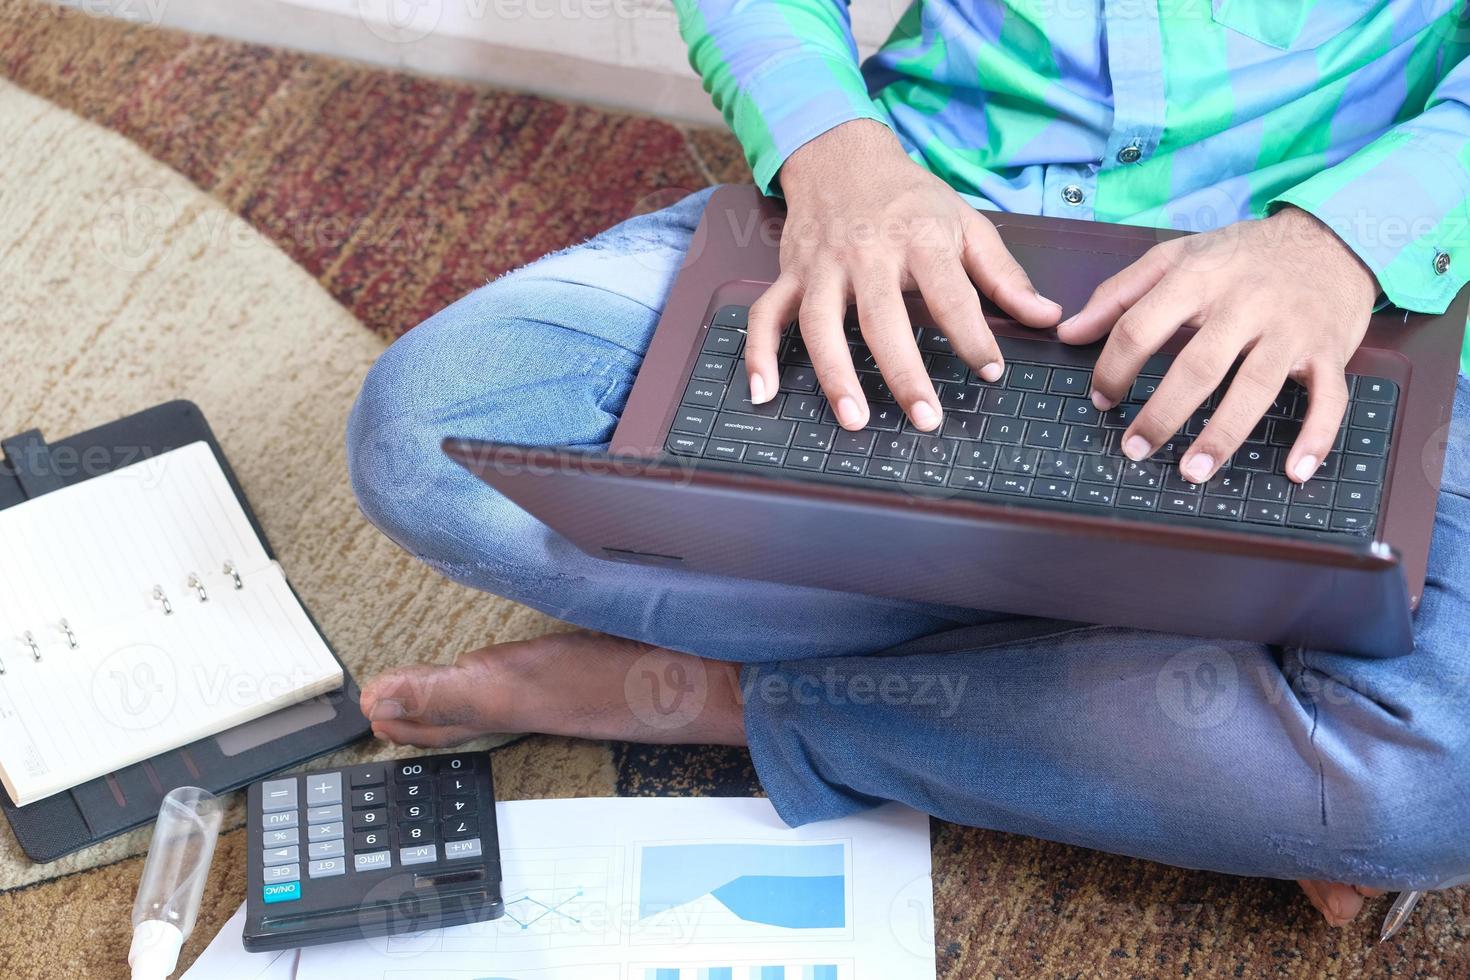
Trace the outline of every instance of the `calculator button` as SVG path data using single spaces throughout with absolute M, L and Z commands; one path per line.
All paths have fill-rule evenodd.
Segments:
M 299 831 L 293 828 L 284 830 L 268 831 L 263 835 L 264 846 L 268 849 L 299 844 Z
M 430 770 L 427 764 L 421 761 L 414 762 L 402 762 L 394 765 L 394 777 L 396 782 L 409 782 L 420 779 L 428 775 Z
M 400 865 L 407 866 L 434 863 L 437 859 L 437 848 L 434 843 L 415 846 L 400 847 Z
M 399 808 L 399 818 L 404 821 L 417 821 L 429 818 L 432 814 L 432 807 L 424 803 L 416 803 Z
M 442 774 L 474 771 L 476 764 L 474 755 L 457 755 L 443 758 L 438 762 L 437 771 Z
M 391 854 L 388 850 L 378 852 L 354 854 L 354 869 L 359 872 L 377 870 L 386 870 L 391 868 Z
M 344 830 L 342 822 L 334 822 L 334 823 L 314 825 L 308 827 L 308 838 L 309 842 L 336 840 L 343 840 Z
M 298 826 L 299 822 L 299 813 L 295 810 L 263 814 L 263 830 L 270 830 L 285 829 Z
M 336 858 L 311 861 L 308 865 L 308 877 L 313 878 L 333 877 L 345 874 L 346 863 L 344 858 L 338 857 Z
M 290 846 L 266 850 L 263 857 L 263 864 L 267 867 L 297 862 L 299 858 L 299 845 Z
M 311 808 L 307 812 L 307 820 L 308 824 L 328 823 L 342 820 L 343 809 L 340 803 L 335 805 Z
M 455 860 L 482 856 L 480 838 L 470 838 L 472 839 L 445 842 L 445 860 Z
M 353 851 L 361 851 L 377 849 L 387 846 L 388 838 L 387 829 L 356 832 L 353 836 Z
M 417 799 L 429 799 L 432 794 L 432 783 L 424 781 L 411 783 L 400 786 L 397 795 L 399 802 L 406 802 Z
M 352 826 L 354 830 L 362 830 L 385 826 L 387 822 L 387 809 L 376 809 L 365 811 L 357 811 L 352 814 Z
M 478 821 L 473 818 L 458 819 L 446 820 L 443 825 L 444 836 L 446 840 L 478 836 Z
M 381 806 L 386 802 L 386 787 L 373 788 L 351 791 L 351 806 L 355 810 Z
M 477 799 L 472 796 L 470 797 L 456 798 L 446 801 L 444 805 L 446 816 L 472 815 L 477 809 Z
M 355 768 L 349 771 L 349 786 L 353 789 L 382 785 L 385 780 L 385 769 L 381 766 L 365 766 Z
M 476 785 L 473 779 L 451 776 L 447 776 L 440 779 L 440 793 L 444 796 L 451 796 L 467 794 L 472 794 L 476 792 Z
M 270 780 L 263 783 L 261 797 L 263 811 L 267 813 L 289 810 L 295 810 L 297 806 L 297 782 L 295 778 L 289 778 L 280 780 Z
M 264 903 L 269 904 L 299 900 L 301 896 L 301 888 L 299 880 L 287 883 L 271 884 L 264 885 L 262 896 Z
M 317 860 L 344 856 L 344 840 L 323 841 L 310 843 L 308 847 L 308 858 Z
M 433 841 L 436 839 L 433 823 L 421 822 L 417 823 L 405 824 L 400 827 L 399 836 L 401 844 L 415 844 Z
M 342 777 L 340 772 L 314 774 L 308 778 L 306 800 L 308 807 L 324 806 L 342 803 Z
M 264 882 L 267 884 L 299 881 L 299 863 L 284 864 L 264 868 Z

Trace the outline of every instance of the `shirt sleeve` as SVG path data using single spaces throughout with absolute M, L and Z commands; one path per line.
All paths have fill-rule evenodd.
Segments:
M 1272 200 L 1270 208 L 1291 204 L 1315 215 L 1337 233 L 1376 275 L 1387 300 L 1400 308 L 1421 313 L 1443 313 L 1470 276 L 1470 62 L 1469 58 L 1450 70 L 1437 86 L 1421 114 L 1394 127 L 1355 154 Z
M 744 150 L 758 188 L 774 194 L 777 174 L 784 161 L 799 147 L 843 122 L 863 118 L 889 124 L 885 114 L 872 102 L 861 74 L 847 6 L 844 0 L 675 0 L 682 34 L 688 46 L 690 62 Z

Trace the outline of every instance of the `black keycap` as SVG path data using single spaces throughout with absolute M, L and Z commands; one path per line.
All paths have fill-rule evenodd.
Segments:
M 773 466 L 781 466 L 785 460 L 786 450 L 774 447 L 754 445 L 748 448 L 744 457 L 746 461 L 762 465 Z
M 352 809 L 366 809 L 384 805 L 387 800 L 386 787 L 374 787 L 353 791 L 350 795 L 350 804 Z
M 865 456 L 872 452 L 877 433 L 867 430 L 852 431 L 838 430 L 833 439 L 833 452 Z
M 683 404 L 706 408 L 719 408 L 726 394 L 726 385 L 719 383 L 700 380 L 696 380 L 690 382 L 686 389 L 683 400 Z
M 1128 402 L 1140 403 L 1145 402 L 1157 389 L 1162 377 L 1139 376 L 1132 385 L 1128 398 Z
M 918 441 L 918 435 L 894 433 L 895 434 L 884 434 L 882 438 L 877 439 L 872 450 L 873 456 L 887 459 L 900 460 L 911 460 L 914 456 L 914 451 Z
M 1085 370 L 1065 368 L 1057 368 L 1053 370 L 1049 388 L 1052 393 L 1067 395 L 1085 396 L 1089 393 L 1091 372 Z
M 915 454 L 915 459 L 922 462 L 939 465 L 948 464 L 954 452 L 954 442 L 932 435 L 925 435 L 918 438 Z
M 477 758 L 475 754 L 462 754 L 442 758 L 437 761 L 435 768 L 438 773 L 452 773 L 471 772 L 477 770 Z
M 1193 494 L 1186 494 L 1164 491 L 1160 498 L 1159 511 L 1167 513 L 1195 515 L 1199 513 L 1200 503 L 1200 496 Z
M 1205 495 L 1202 500 L 1201 515 L 1220 520 L 1236 520 L 1240 518 L 1244 503 L 1241 499 L 1232 497 L 1224 497 Z
M 1189 493 L 1198 494 L 1202 489 L 1202 485 L 1194 483 L 1184 478 L 1179 472 L 1177 468 L 1171 466 L 1165 470 L 1163 487 L 1165 491 L 1176 493 Z
M 1294 487 L 1291 492 L 1291 502 L 1295 504 L 1308 504 L 1326 508 L 1331 506 L 1336 488 L 1335 484 L 1319 479 L 1314 479 Z
M 1058 421 L 1063 403 L 1063 399 L 1057 395 L 1039 394 L 1030 394 L 1023 398 L 1020 414 L 1021 418 L 1049 421 Z
M 813 394 L 791 394 L 784 397 L 784 403 L 780 414 L 782 418 L 791 420 L 816 422 L 821 419 L 827 402 L 822 396 Z
M 1064 444 L 1066 450 L 1077 453 L 1090 454 L 1101 454 L 1106 452 L 1111 445 L 1112 433 L 1107 430 L 1086 428 L 1079 426 L 1070 426 Z
M 743 369 L 736 373 L 730 382 L 721 406 L 724 410 L 769 418 L 779 418 L 787 396 L 779 393 L 770 400 L 758 405 L 751 399 L 747 372 Z
M 944 436 L 961 440 L 978 440 L 983 430 L 984 422 L 984 416 L 972 414 L 952 414 L 946 416 L 941 431 Z
M 1376 512 L 1378 503 L 1379 491 L 1375 486 L 1360 484 L 1345 483 L 1338 487 L 1333 506 L 1335 510 L 1367 512 Z
M 747 326 L 748 307 L 737 305 L 728 305 L 717 311 L 712 321 L 711 327 L 722 327 L 743 329 Z
M 1253 523 L 1278 525 L 1283 524 L 1288 507 L 1282 503 L 1253 500 L 1246 503 L 1243 516 L 1245 521 Z
M 859 383 L 865 397 L 870 404 L 877 403 L 890 403 L 895 401 L 893 394 L 880 374 L 864 373 L 859 375 Z
M 940 486 L 944 485 L 948 477 L 949 469 L 945 466 L 916 462 L 909 467 L 907 482 Z
M 1248 474 L 1241 471 L 1229 469 L 1221 469 L 1206 483 L 1206 493 L 1211 495 L 1243 498 L 1245 496 Z
M 1208 424 L 1212 411 L 1202 408 L 1191 414 L 1184 427 L 1185 434 L 1192 437 L 1201 435 Z
M 470 817 L 464 818 L 455 818 L 444 821 L 442 827 L 443 835 L 446 840 L 454 840 L 479 836 L 478 820 Z
M 1293 527 L 1319 529 L 1327 526 L 1329 511 L 1325 508 L 1313 505 L 1293 505 L 1287 511 L 1287 524 Z
M 882 459 L 874 458 L 867 469 L 867 475 L 872 478 L 886 480 L 894 482 L 901 482 L 907 477 L 910 463 L 906 461 L 895 459 Z
M 1286 501 L 1293 485 L 1285 476 L 1277 474 L 1254 474 L 1250 481 L 1248 498 L 1255 501 L 1282 503 Z
M 902 410 L 893 404 L 885 403 L 870 405 L 870 415 L 867 428 L 878 430 L 897 431 L 906 419 Z M 831 414 L 830 405 L 827 410 L 827 415 Z
M 805 470 L 822 470 L 825 466 L 828 458 L 825 453 L 811 451 L 792 449 L 788 453 L 784 464 L 786 468 Z
M 988 419 L 982 439 L 984 442 L 1002 445 L 1016 445 L 1022 442 L 1025 423 L 1015 419 L 997 417 Z
M 1050 373 L 1049 369 L 1038 365 L 1024 364 L 1012 364 L 1006 380 L 1006 388 L 1028 391 L 1042 391 L 1046 389 Z
M 388 810 L 384 809 L 353 811 L 351 817 L 351 825 L 354 830 L 366 830 L 385 827 L 388 821 Z
M 358 766 L 348 770 L 348 786 L 353 789 L 381 785 L 385 782 L 385 771 L 382 765 L 368 765 L 366 766 Z
M 1026 445 L 1039 448 L 1059 449 L 1064 447 L 1066 438 L 1066 427 L 1060 423 L 1032 421 L 1028 423 L 1025 439 Z
M 1328 455 L 1319 465 L 1315 475 L 1323 479 L 1334 480 L 1339 478 L 1339 468 L 1343 455 L 1339 452 L 1335 452 Z
M 1353 394 L 1354 400 L 1362 402 L 1385 403 L 1394 403 L 1397 399 L 1398 388 L 1394 382 L 1385 379 L 1364 376 L 1357 379 Z
M 790 443 L 797 424 L 793 421 L 722 412 L 717 415 L 712 432 L 713 437 L 733 441 L 750 442 L 784 447 Z
M 1121 481 L 1122 486 L 1140 489 L 1156 490 L 1161 487 L 1164 479 L 1165 468 L 1162 464 L 1149 460 L 1137 461 L 1128 461 L 1123 469 Z
M 812 366 L 812 361 L 802 338 L 798 335 L 794 335 L 787 339 L 784 343 L 779 356 L 779 361 L 784 364 L 794 364 L 800 366 Z
M 943 385 L 939 397 L 939 401 L 942 409 L 947 412 L 969 413 L 977 410 L 982 389 L 966 386 L 962 384 Z
M 1039 478 L 1034 481 L 1031 495 L 1037 498 L 1059 500 L 1070 500 L 1074 489 L 1074 485 L 1071 481 Z
M 1071 453 L 1051 451 L 1043 453 L 1038 464 L 1038 474 L 1044 477 L 1066 480 L 1076 480 L 1081 461 L 1077 455 Z
M 737 461 L 743 459 L 745 448 L 745 444 L 712 438 L 708 443 L 703 454 L 707 458 L 713 458 Z
M 702 354 L 696 361 L 692 375 L 695 379 L 723 382 L 730 380 L 736 361 L 732 356 L 713 354 Z
M 463 796 L 446 799 L 443 804 L 443 810 L 446 816 L 456 816 L 473 814 L 477 811 L 478 801 L 474 796 Z
M 818 389 L 818 381 L 814 368 L 807 366 L 791 365 L 783 368 L 781 379 L 780 390 L 797 393 L 815 393 Z
M 714 411 L 710 409 L 704 409 L 693 407 L 682 407 L 676 414 L 672 427 L 674 432 L 703 436 L 708 435 L 714 420 Z
M 389 845 L 389 833 L 386 827 L 378 829 L 355 832 L 352 836 L 353 848 L 354 852 L 361 852 L 386 849 Z
M 409 846 L 427 843 L 434 841 L 435 826 L 431 823 L 423 822 L 403 824 L 399 828 L 399 834 L 400 846 Z
M 1293 383 L 1288 383 L 1281 390 L 1266 413 L 1269 417 L 1286 419 L 1294 417 L 1300 388 Z
M 477 787 L 473 779 L 447 774 L 439 779 L 439 794 L 443 797 L 452 797 L 473 794 L 477 792 Z
M 1002 473 L 1026 475 L 1035 475 L 1037 468 L 1040 454 L 1038 450 L 1021 448 L 1003 448 L 998 452 L 996 470 Z
M 1263 444 L 1245 443 L 1235 453 L 1233 465 L 1238 469 L 1256 472 L 1271 472 L 1277 469 L 1277 462 L 1278 454 L 1277 450 Z
M 739 353 L 743 345 L 745 337 L 744 333 L 733 329 L 718 327 L 711 327 L 707 333 L 702 346 L 702 352 L 733 357 Z
M 1386 454 L 1387 448 L 1387 432 L 1378 431 L 1351 427 L 1348 431 L 1343 448 L 1348 452 L 1381 456 Z
M 1009 391 L 996 388 L 984 388 L 979 411 L 985 414 L 1003 416 L 1017 416 L 1022 400 L 1022 393 L 1018 391 Z
M 829 458 L 825 468 L 826 472 L 860 476 L 865 472 L 868 460 L 864 457 L 849 455 L 834 455 Z
M 1102 414 L 1102 425 L 1107 428 L 1126 429 L 1137 416 L 1141 406 L 1136 404 L 1124 403 L 1112 408 Z
M 407 805 L 400 807 L 398 817 L 399 821 L 419 821 L 429 818 L 432 814 L 432 804 L 420 802 Z
M 969 370 L 959 358 L 949 355 L 933 354 L 928 359 L 928 372 L 931 379 L 938 383 L 947 383 L 962 384 L 966 382 Z
M 1115 491 L 1112 487 L 1095 484 L 1081 484 L 1076 488 L 1074 499 L 1079 502 L 1102 506 L 1112 506 L 1114 502 Z
M 1123 488 L 1117 491 L 1117 506 L 1121 508 L 1153 511 L 1158 508 L 1160 493 L 1149 491 Z
M 1287 448 L 1295 444 L 1300 434 L 1301 421 L 1281 419 L 1273 421 L 1268 441 L 1272 446 Z
M 1112 485 L 1120 483 L 1120 473 L 1123 461 L 1113 458 L 1089 459 L 1083 461 L 1080 468 L 1079 479 L 1085 482 Z
M 794 448 L 815 450 L 824 452 L 830 450 L 833 438 L 837 430 L 833 426 L 825 425 L 800 424 L 795 427 L 791 445 Z
M 934 327 L 925 327 L 920 330 L 917 340 L 920 350 L 929 353 L 935 353 L 948 355 L 953 353 L 949 340 L 941 331 Z
M 958 467 L 989 471 L 993 469 L 998 450 L 996 446 L 988 444 L 966 442 L 958 445 L 953 464 Z
M 1350 425 L 1357 428 L 1373 430 L 1386 431 L 1391 428 L 1393 416 L 1393 406 L 1369 402 L 1359 402 L 1353 406 L 1350 416 Z
M 1075 425 L 1098 426 L 1101 422 L 1102 416 L 1090 400 L 1083 398 L 1066 398 L 1063 405 L 1061 420 L 1069 424 Z
M 988 489 L 990 477 L 988 473 L 972 469 L 963 469 L 957 467 L 951 470 L 948 482 L 949 486 L 956 489 L 979 492 Z
M 1330 522 L 1330 529 L 1355 533 L 1365 533 L 1371 530 L 1374 524 L 1374 514 L 1342 511 L 1333 513 Z
M 997 474 L 991 478 L 991 491 L 1011 495 L 1025 496 L 1030 492 L 1033 479 L 1026 477 Z
M 1351 454 L 1339 457 L 1340 465 L 1339 478 L 1345 482 L 1362 482 L 1378 484 L 1384 480 L 1384 462 L 1383 458 Z
M 426 800 L 432 798 L 433 792 L 433 783 L 426 779 L 419 781 L 400 785 L 397 794 L 397 800 L 401 803 L 406 803 L 418 800 Z

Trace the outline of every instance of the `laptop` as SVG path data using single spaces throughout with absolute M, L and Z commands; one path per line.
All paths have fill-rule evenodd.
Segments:
M 1086 398 L 1099 346 L 1074 348 L 986 309 L 1008 368 L 999 383 L 984 383 L 954 357 L 917 296 L 908 299 L 917 341 L 946 412 L 941 431 L 925 434 L 911 427 L 888 394 L 851 314 L 847 336 L 871 409 L 871 423 L 859 433 L 841 430 L 822 396 L 795 324 L 788 327 L 780 352 L 782 391 L 771 403 L 751 404 L 742 356 L 746 310 L 777 275 L 782 208 L 750 187 L 723 187 L 711 197 L 606 454 L 448 438 L 443 447 L 451 457 L 592 556 L 617 561 L 1002 612 L 1389 657 L 1412 651 L 1412 615 L 1422 592 L 1470 291 L 1463 291 L 1442 317 L 1380 311 L 1348 367 L 1351 401 L 1335 447 L 1316 478 L 1300 486 L 1286 480 L 1281 466 L 1305 411 L 1306 393 L 1291 381 L 1240 451 L 1204 486 L 1183 482 L 1176 463 L 1221 394 L 1212 397 L 1173 442 L 1144 463 L 1131 463 L 1118 450 L 1121 433 L 1192 332 L 1185 328 L 1148 363 L 1124 404 L 1100 414 Z M 1098 284 L 1174 232 L 1046 217 L 991 214 L 1001 236 L 1041 292 L 1076 313 Z

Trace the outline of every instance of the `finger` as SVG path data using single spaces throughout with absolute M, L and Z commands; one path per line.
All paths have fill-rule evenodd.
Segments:
M 856 290 L 858 317 L 864 338 L 886 383 L 915 426 L 922 431 L 932 431 L 940 425 L 941 415 L 938 399 L 915 340 L 912 327 L 898 287 L 898 276 L 862 275 L 862 283 Z
M 1289 454 L 1285 470 L 1289 478 L 1299 483 L 1304 483 L 1311 479 L 1331 451 L 1348 403 L 1348 390 L 1343 369 L 1324 360 L 1310 362 L 1305 381 L 1308 393 L 1308 405 L 1300 433 Z
M 1341 927 L 1352 921 L 1361 909 L 1362 897 L 1351 894 L 1343 895 L 1335 883 L 1306 880 L 1299 880 L 1299 884 L 1311 903 L 1324 917 L 1331 927 Z
M 951 257 L 916 264 L 911 273 L 932 318 L 949 341 L 956 355 L 988 382 L 1000 380 L 1004 367 L 1001 352 L 984 318 L 979 296 L 961 264 Z
M 1122 445 L 1124 454 L 1135 460 L 1149 457 L 1162 445 L 1181 431 L 1191 415 L 1220 384 L 1238 355 L 1241 346 L 1228 324 L 1218 323 L 1212 329 L 1208 326 L 1190 340 L 1167 370 L 1163 379 L 1124 434 Z
M 1125 313 L 1157 285 L 1173 265 L 1163 248 L 1155 247 L 1123 270 L 1106 280 L 1097 287 L 1081 311 L 1058 325 L 1058 338 L 1069 344 L 1088 344 L 1096 341 L 1108 333 Z
M 868 408 L 855 371 L 843 327 L 847 296 L 845 280 L 836 268 L 819 274 L 807 284 L 800 304 L 799 317 L 800 330 L 819 382 L 842 428 L 852 430 L 860 429 L 868 422 Z
M 778 350 L 785 325 L 794 318 L 801 299 L 800 285 L 795 277 L 783 274 L 750 307 L 747 319 L 747 335 L 745 349 L 751 399 L 757 405 L 772 399 L 780 388 L 780 373 L 778 362 Z
M 964 229 L 963 265 L 972 281 L 1002 309 L 1024 325 L 1035 327 L 1049 327 L 1057 323 L 1062 311 L 1058 304 L 1040 295 L 1024 270 L 1011 254 L 991 222 L 974 210 L 967 210 Z
M 1232 380 L 1219 406 L 1212 414 L 1203 432 L 1186 451 L 1180 465 L 1181 474 L 1191 482 L 1202 483 L 1209 479 L 1226 459 L 1233 455 L 1268 410 L 1287 379 L 1290 359 L 1275 351 L 1257 345 L 1247 357 Z
M 1099 410 L 1107 410 L 1126 398 L 1135 379 L 1149 357 L 1153 356 L 1181 325 L 1195 316 L 1200 310 L 1199 296 L 1183 281 L 1164 280 L 1132 304 L 1114 325 L 1094 368 L 1092 382 L 1092 400 Z

